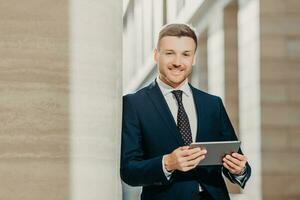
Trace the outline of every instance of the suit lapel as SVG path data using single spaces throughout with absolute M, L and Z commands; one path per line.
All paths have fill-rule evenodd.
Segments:
M 195 88 L 189 84 L 192 90 L 193 96 L 197 114 L 197 127 L 196 142 L 200 142 L 207 141 L 209 140 L 209 136 L 207 132 L 206 126 L 207 122 L 207 118 L 205 118 L 205 110 L 206 108 L 204 106 L 204 98 L 201 98 L 201 94 L 197 93 Z
M 183 147 L 184 143 L 180 133 L 176 125 L 176 123 L 169 108 L 167 103 L 156 82 L 155 80 L 149 87 L 148 91 L 147 92 L 150 99 L 153 103 L 157 111 L 163 120 L 170 130 L 170 131 L 175 138 L 176 138 L 179 145 Z

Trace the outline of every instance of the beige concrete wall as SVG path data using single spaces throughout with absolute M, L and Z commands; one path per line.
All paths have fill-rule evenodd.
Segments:
M 300 199 L 300 160 L 298 159 L 300 151 L 300 98 L 299 94 L 300 80 L 300 28 L 299 24 L 300 18 L 300 1 L 292 0 L 281 1 L 279 0 L 261 0 L 260 4 L 261 10 L 261 92 L 262 118 L 262 162 L 263 180 L 262 185 L 263 195 L 263 199 L 269 200 L 284 199 Z
M 11 0 L 13 1 L 1 1 L 0 16 L 0 124 L 0 198 L 7 200 L 21 199 L 26 200 L 38 200 L 42 199 L 55 200 L 65 200 L 69 198 L 69 152 L 70 148 L 69 141 L 69 87 L 68 78 L 69 74 L 68 29 L 68 1 L 33 0 L 23 1 Z
M 208 75 L 207 56 L 207 31 L 205 31 L 198 37 L 199 45 L 199 49 L 197 65 L 198 65 L 200 69 L 199 71 L 200 71 L 198 75 L 199 77 L 199 84 L 201 89 L 207 92 L 208 90 Z
M 225 66 L 224 73 L 225 79 L 224 83 L 225 87 L 225 96 L 224 101 L 232 123 L 238 135 L 239 133 L 239 122 L 238 118 L 239 118 L 238 114 L 239 110 L 238 91 L 238 53 L 237 44 L 238 40 L 237 35 L 237 15 L 238 7 L 237 2 L 233 2 L 226 6 L 224 10 L 224 55 L 224 60 Z
M 225 91 L 223 100 L 225 104 L 227 112 L 237 135 L 240 133 L 239 126 L 239 116 L 238 81 L 238 53 L 237 44 L 238 40 L 237 35 L 237 17 L 238 5 L 237 1 L 233 1 L 225 7 L 223 11 L 224 13 L 223 19 L 224 37 L 224 89 Z M 231 193 L 240 193 L 240 188 L 237 184 L 233 184 L 229 181 L 227 181 L 227 185 Z
M 69 200 L 121 199 L 119 172 L 120 133 L 121 115 L 121 102 L 122 90 L 121 86 L 122 23 L 122 2 L 118 0 L 104 2 L 68 0 L 34 0 L 20 1 L 12 0 L 10 1 L 1 1 L 0 14 L 0 188 L 0 199 L 7 200 Z

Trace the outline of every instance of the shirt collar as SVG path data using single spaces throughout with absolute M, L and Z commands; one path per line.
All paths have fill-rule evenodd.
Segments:
M 182 90 L 184 95 L 185 94 L 188 97 L 192 94 L 191 89 L 189 86 L 187 78 L 185 81 L 183 85 L 178 88 L 174 88 L 168 85 L 162 81 L 159 77 L 159 75 L 156 79 L 158 85 L 163 95 L 165 96 L 169 94 L 174 90 Z

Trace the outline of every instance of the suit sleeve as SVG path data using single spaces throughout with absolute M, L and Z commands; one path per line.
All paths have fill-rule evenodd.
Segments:
M 121 166 L 120 171 L 122 180 L 126 183 L 132 186 L 160 185 L 169 183 L 163 171 L 162 166 L 162 156 L 154 157 L 149 159 L 145 159 L 143 147 L 143 139 L 142 130 L 139 119 L 136 109 L 131 101 L 130 96 L 123 96 L 123 111 L 122 124 L 121 159 Z
M 222 134 L 227 136 L 231 140 L 238 140 L 238 139 L 233 128 L 225 109 L 221 99 L 219 98 L 220 117 L 221 129 Z M 246 164 L 246 169 L 242 176 L 238 176 L 230 173 L 229 170 L 224 167 L 223 168 L 223 174 L 233 183 L 240 185 L 240 187 L 244 188 L 246 184 L 246 183 L 250 177 L 251 173 L 251 168 L 248 162 Z M 238 152 L 238 153 L 243 154 L 240 148 Z

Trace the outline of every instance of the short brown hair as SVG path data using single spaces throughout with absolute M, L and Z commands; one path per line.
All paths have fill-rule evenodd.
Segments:
M 194 28 L 186 24 L 178 23 L 171 23 L 173 24 L 168 24 L 162 27 L 161 31 L 160 29 L 157 45 L 157 48 L 159 48 L 159 43 L 162 38 L 166 36 L 188 37 L 192 38 L 194 40 L 195 44 L 195 51 L 197 48 L 197 38 Z

